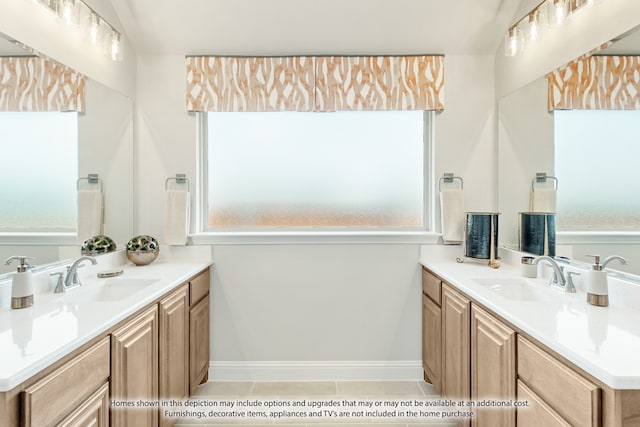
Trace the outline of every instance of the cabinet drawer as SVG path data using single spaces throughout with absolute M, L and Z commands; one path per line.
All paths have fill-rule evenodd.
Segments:
M 518 378 L 560 415 L 572 425 L 587 426 L 600 426 L 600 389 L 577 373 L 557 360 L 547 353 L 522 337 L 518 338 Z
M 532 391 L 520 381 L 517 382 L 517 397 L 519 401 L 525 401 L 529 402 L 529 407 L 518 407 L 517 412 L 517 427 L 537 427 L 541 426 L 556 427 L 572 427 L 568 423 Z
M 422 271 L 422 285 L 423 293 L 429 297 L 440 306 L 441 304 L 441 280 L 423 268 Z
M 86 400 L 72 413 L 56 427 L 82 427 L 86 426 L 99 427 L 107 427 L 109 424 L 109 384 L 106 383 Z
M 56 424 L 92 393 L 108 380 L 110 373 L 110 340 L 106 336 L 102 341 L 91 347 L 33 385 L 27 388 L 23 393 L 23 426 L 47 426 Z
M 191 306 L 200 301 L 203 297 L 209 293 L 210 279 L 210 270 L 208 269 L 194 278 L 189 282 L 190 286 L 190 296 L 189 303 Z

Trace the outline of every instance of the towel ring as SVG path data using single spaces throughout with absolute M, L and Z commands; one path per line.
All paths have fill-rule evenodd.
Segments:
M 165 190 L 168 190 L 169 183 L 170 181 L 174 181 L 178 184 L 186 184 L 187 186 L 187 191 L 191 192 L 190 191 L 190 182 L 188 178 L 186 178 L 186 174 L 176 174 L 176 176 L 167 178 L 165 182 Z
M 441 185 L 443 182 L 446 183 L 451 183 L 455 181 L 453 180 L 459 180 L 460 182 L 460 189 L 463 189 L 463 180 L 461 177 L 455 176 L 451 173 L 444 173 L 443 177 L 440 178 L 439 181 L 438 187 L 439 191 L 442 191 Z
M 536 183 L 544 183 L 548 181 L 546 180 L 552 180 L 553 182 L 553 189 L 556 190 L 558 189 L 558 181 L 557 177 L 553 176 L 550 176 L 545 173 L 536 173 L 536 178 L 532 179 L 531 186 L 531 190 L 534 191 L 535 189 L 534 187 Z
M 88 174 L 88 176 L 87 177 L 83 177 L 78 179 L 76 185 L 77 190 L 80 190 L 80 185 L 81 181 L 86 181 L 90 184 L 99 184 L 101 192 L 103 189 L 103 184 L 101 179 L 100 179 L 98 174 Z

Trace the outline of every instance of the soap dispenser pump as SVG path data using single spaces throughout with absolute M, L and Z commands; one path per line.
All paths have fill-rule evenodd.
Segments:
M 587 302 L 592 305 L 605 307 L 609 305 L 607 273 L 603 270 L 603 266 L 600 262 L 600 255 L 586 255 L 594 258 L 594 264 L 592 264 L 592 269 L 587 272 L 585 279 L 585 289 L 587 293 Z
M 17 269 L 12 278 L 12 291 L 11 308 L 16 309 L 24 308 L 32 306 L 34 302 L 33 289 L 32 274 L 28 267 L 32 266 L 26 261 L 34 258 L 23 256 L 14 256 L 9 258 L 5 261 L 5 265 L 10 265 L 13 260 L 18 260 L 20 264 Z

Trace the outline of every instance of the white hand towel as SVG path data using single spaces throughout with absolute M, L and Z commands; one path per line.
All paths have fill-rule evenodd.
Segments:
M 188 236 L 190 215 L 189 212 L 189 192 L 185 190 L 166 190 L 165 195 L 164 224 L 164 235 L 165 243 L 169 245 L 186 245 Z
M 77 218 L 77 242 L 80 243 L 91 237 L 99 235 L 103 233 L 103 195 L 102 191 L 96 190 L 79 190 L 77 200 L 78 205 Z
M 464 193 L 462 189 L 443 189 L 440 193 L 441 219 L 442 227 L 442 236 L 444 244 L 461 244 L 463 240 L 464 220 Z
M 551 188 L 539 188 L 541 189 L 536 189 L 531 192 L 531 211 L 534 212 L 556 213 L 556 190 Z

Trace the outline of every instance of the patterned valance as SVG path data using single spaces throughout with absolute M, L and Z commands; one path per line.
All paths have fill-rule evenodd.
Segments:
M 37 57 L 0 57 L 0 111 L 84 111 L 85 105 L 85 80 L 83 75 L 69 68 L 49 59 Z
M 187 57 L 187 89 L 186 110 L 193 111 L 326 111 L 351 110 L 440 110 L 444 108 L 444 56 L 367 57 L 327 56 L 327 57 Z
M 187 111 L 309 111 L 313 104 L 314 60 L 310 57 L 187 57 Z
M 424 56 L 390 57 L 374 56 L 376 57 L 318 57 L 316 65 L 316 97 L 315 108 L 320 111 L 361 110 L 444 110 L 444 56 Z
M 588 56 L 573 61 L 566 66 L 547 75 L 548 87 L 548 110 L 562 109 L 607 110 L 631 110 L 640 109 L 640 57 L 634 56 Z

